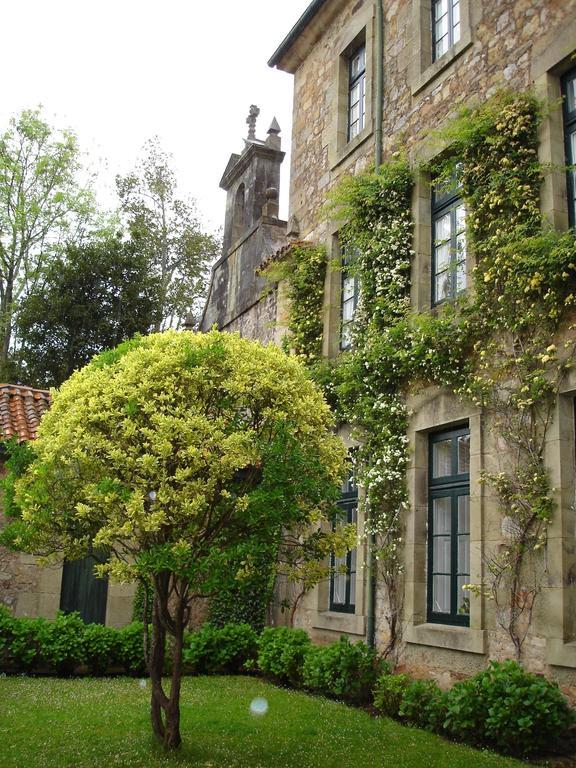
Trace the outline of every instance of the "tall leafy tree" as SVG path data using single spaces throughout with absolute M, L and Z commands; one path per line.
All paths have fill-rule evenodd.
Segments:
M 68 244 L 63 252 L 47 265 L 42 278 L 21 300 L 17 316 L 20 345 L 13 358 L 14 375 L 29 384 L 43 387 L 58 386 L 77 369 L 83 367 L 95 355 L 138 333 L 147 334 L 156 324 L 159 316 L 158 281 L 151 273 L 147 256 L 131 241 L 124 241 L 116 236 L 83 244 Z
M 11 119 L 8 129 L 0 137 L 0 372 L 6 369 L 13 332 L 14 312 L 22 295 L 35 287 L 44 265 L 58 247 L 62 239 L 74 237 L 93 211 L 93 199 L 91 193 L 80 185 L 78 178 L 80 166 L 78 143 L 73 132 L 56 130 L 43 119 L 39 110 L 25 110 L 17 117 Z
M 55 393 L 51 409 L 44 415 L 34 450 L 36 457 L 16 484 L 15 518 L 0 535 L 0 540 L 39 554 L 78 557 L 95 547 L 106 546 L 111 560 L 97 569 L 120 581 L 150 580 L 153 585 L 152 639 L 148 660 L 152 686 L 151 717 L 153 731 L 166 748 L 177 748 L 181 743 L 179 706 L 184 632 L 195 597 L 212 595 L 251 574 L 264 551 L 280 547 L 286 528 L 318 526 L 333 512 L 345 456 L 343 444 L 333 433 L 329 408 L 301 365 L 277 348 L 215 331 L 205 334 L 169 331 L 132 340 L 101 355 L 72 377 Z M 166 637 L 171 636 L 172 676 L 169 692 L 162 681 Z M 312 533 L 311 558 L 317 557 L 320 537 L 331 539 L 330 526 Z
M 194 201 L 179 199 L 176 195 L 177 183 L 175 174 L 171 167 L 171 157 L 161 149 L 158 137 L 148 141 L 144 148 L 145 154 L 133 173 L 117 177 L 116 182 L 122 210 L 126 218 L 132 237 L 148 255 L 159 280 L 161 315 L 156 325 L 156 330 L 163 330 L 169 327 L 179 327 L 181 320 L 189 314 L 198 313 L 205 294 L 209 264 L 218 256 L 220 245 L 218 238 L 203 231 L 197 213 Z

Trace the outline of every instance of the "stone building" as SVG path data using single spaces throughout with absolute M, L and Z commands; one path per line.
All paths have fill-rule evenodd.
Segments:
M 242 155 L 232 155 L 221 184 L 228 192 L 224 256 L 216 266 L 202 328 L 215 324 L 270 343 L 280 341 L 287 321 L 281 286 L 264 297 L 254 269 L 275 251 L 280 258 L 293 238 L 326 245 L 330 264 L 342 260 L 337 227 L 321 213 L 328 193 L 343 178 L 390 159 L 402 146 L 414 168 L 446 150 L 446 144 L 430 141 L 431 128 L 443 127 L 462 106 L 483 103 L 502 88 L 518 93 L 532 89 L 549 103 L 565 103 L 545 116 L 539 128 L 539 159 L 548 168 L 541 191 L 541 209 L 547 223 L 562 231 L 576 222 L 576 183 L 563 167 L 576 161 L 576 0 L 395 0 L 383 4 L 377 0 L 313 0 L 271 57 L 269 65 L 294 75 L 294 103 L 288 227 L 276 219 L 276 194 L 263 186 L 278 187 L 272 166 L 282 160 L 275 130 L 264 143 L 249 137 Z M 402 641 L 397 653 L 401 665 L 417 674 L 433 675 L 443 682 L 476 672 L 491 658 L 514 656 L 514 648 L 496 620 L 493 604 L 482 595 L 470 594 L 462 612 L 459 597 L 462 581 L 481 584 L 486 575 L 486 553 L 507 536 L 505 517 L 487 488 L 480 483 L 481 471 L 497 466 L 502 447 L 481 410 L 462 401 L 446 388 L 429 386 L 410 396 L 408 491 L 410 510 L 405 515 Z M 523 659 L 530 668 L 555 676 L 567 689 L 576 685 L 576 592 L 573 575 L 576 564 L 574 405 L 576 374 L 566 375 L 548 434 L 545 455 L 558 507 L 548 530 L 547 556 L 540 596 L 523 649 Z M 463 234 L 465 211 L 456 194 L 442 206 L 435 204 L 428 175 L 417 172 L 412 199 L 414 229 L 411 300 L 412 311 L 426 313 L 470 284 L 474 256 L 459 247 L 444 275 L 438 236 L 442 216 L 451 243 Z M 306 595 L 295 620 L 321 642 L 344 635 L 367 640 L 370 609 L 362 546 L 346 560 L 348 575 L 336 575 Z M 344 269 L 329 269 L 324 288 L 323 354 L 331 359 L 347 345 L 346 328 L 357 301 L 356 288 Z M 432 507 L 440 497 L 465 506 L 466 528 L 446 532 L 448 538 L 460 535 L 467 566 L 438 577 L 429 543 L 434 535 Z M 374 604 L 375 642 L 382 647 L 387 643 L 384 594 L 378 590 Z M 444 452 L 463 464 L 436 477 L 429 459 Z M 341 504 L 352 521 L 356 514 L 356 488 L 348 483 Z M 347 441 L 348 428 L 340 428 Z
M 132 585 L 111 584 L 93 576 L 94 559 L 89 558 L 52 566 L 39 566 L 34 556 L 21 553 L 14 553 L 0 546 L 0 604 L 8 606 L 16 617 L 41 617 L 54 619 L 58 610 L 78 611 L 87 622 L 97 622 L 112 626 L 123 626 L 131 621 L 134 589 Z M 2 439 L 16 438 L 18 442 L 34 440 L 41 417 L 50 406 L 50 392 L 19 385 L 0 384 L 0 432 Z M 5 454 L 0 454 L 1 471 L 4 475 Z

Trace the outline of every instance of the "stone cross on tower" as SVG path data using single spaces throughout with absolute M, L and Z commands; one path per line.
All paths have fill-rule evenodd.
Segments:
M 255 105 L 251 105 L 250 108 L 248 117 L 246 118 L 246 122 L 249 126 L 247 140 L 255 140 L 255 132 L 256 122 L 257 118 L 260 113 L 260 109 Z

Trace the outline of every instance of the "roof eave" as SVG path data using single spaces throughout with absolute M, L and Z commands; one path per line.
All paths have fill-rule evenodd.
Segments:
M 268 61 L 268 65 L 293 74 L 303 57 L 297 57 L 297 63 L 292 62 L 290 55 L 296 43 L 301 40 L 303 34 L 322 8 L 327 5 L 328 0 L 313 0 L 281 43 Z

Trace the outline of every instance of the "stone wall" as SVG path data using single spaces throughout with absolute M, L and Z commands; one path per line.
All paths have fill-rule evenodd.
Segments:
M 390 159 L 397 150 L 405 150 L 414 167 L 446 148 L 434 133 L 463 106 L 481 103 L 503 87 L 515 92 L 533 88 L 554 105 L 560 95 L 560 75 L 573 66 L 576 47 L 576 0 L 461 0 L 462 30 L 460 42 L 436 63 L 431 61 L 429 0 L 392 0 L 384 4 L 383 160 Z M 323 5 L 300 38 L 278 58 L 278 67 L 294 74 L 294 114 L 291 165 L 290 213 L 299 219 L 301 236 L 327 244 L 329 253 L 337 257 L 336 227 L 321 215 L 328 191 L 346 174 L 358 172 L 374 163 L 374 3 L 367 1 L 332 0 Z M 404 627 L 399 663 L 417 676 L 433 676 L 444 686 L 485 666 L 487 659 L 514 657 L 513 644 L 499 625 L 493 603 L 485 598 L 472 599 L 470 629 L 426 624 L 426 457 L 428 431 L 468 421 L 473 441 L 471 476 L 472 539 L 471 581 L 482 582 L 486 553 L 502 541 L 501 514 L 495 499 L 478 482 L 480 470 L 497 466 L 503 451 L 483 415 L 460 404 L 449 392 L 432 387 L 411 398 L 412 417 L 409 434 L 414 456 L 408 479 L 412 503 L 406 524 Z M 547 457 L 559 507 L 549 531 L 548 558 L 543 564 L 542 586 L 529 635 L 523 647 L 523 660 L 530 669 L 555 676 L 569 694 L 576 692 L 576 554 L 573 406 L 576 377 L 567 380 L 548 442 Z M 558 169 L 564 161 L 561 111 L 557 108 L 546 117 L 541 128 L 541 160 L 549 165 L 542 193 L 542 212 L 557 228 L 567 227 L 565 174 Z M 418 312 L 430 310 L 430 193 L 428 179 L 419 174 L 414 190 L 415 244 L 412 301 Z M 317 641 L 326 641 L 345 631 L 353 637 L 364 634 L 364 592 L 359 591 L 356 620 L 328 612 L 327 585 L 323 583 L 304 599 L 295 623 L 308 629 Z M 349 143 L 341 128 L 347 105 L 346 55 L 359 40 L 365 40 L 367 67 L 366 128 Z M 339 278 L 327 275 L 324 353 L 334 354 L 338 347 Z M 387 642 L 386 603 L 381 590 L 377 591 L 376 634 L 380 648 Z

